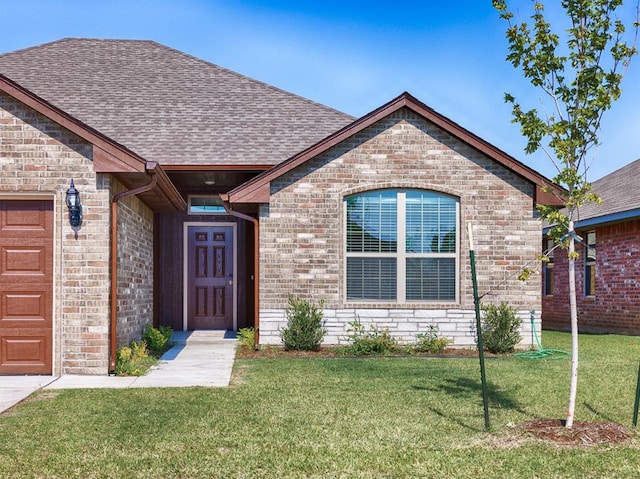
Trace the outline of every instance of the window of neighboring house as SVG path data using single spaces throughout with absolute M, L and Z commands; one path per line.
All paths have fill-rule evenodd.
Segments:
M 401 303 L 419 301 L 455 301 L 457 296 L 458 202 L 456 198 L 436 192 L 420 190 L 377 190 L 345 197 L 346 231 L 346 293 L 348 301 L 384 301 Z
M 544 251 L 549 261 L 543 263 L 544 277 L 544 295 L 553 295 L 554 285 L 554 254 L 555 250 L 553 250 L 555 245 L 553 239 L 546 239 L 546 247 Z
M 587 252 L 585 262 L 585 296 L 591 296 L 595 295 L 596 273 L 596 231 L 589 231 L 586 235 L 586 242 Z
M 224 214 L 226 213 L 222 205 L 222 201 L 218 195 L 190 195 L 188 198 L 188 214 L 199 214 L 203 215 L 214 214 Z

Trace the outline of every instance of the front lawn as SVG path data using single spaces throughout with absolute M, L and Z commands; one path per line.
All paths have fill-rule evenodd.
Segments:
M 512 426 L 534 418 L 562 418 L 567 405 L 569 360 L 532 360 L 507 357 L 487 359 L 487 375 L 490 385 L 492 432 L 484 432 L 478 361 L 474 358 L 447 359 L 417 358 L 238 359 L 233 382 L 229 389 L 208 388 L 44 391 L 0 416 L 0 478 L 102 477 L 163 478 L 555 478 L 640 478 L 640 441 L 635 438 L 626 444 L 567 448 L 534 441 Z M 614 421 L 630 427 L 640 352 L 640 338 L 617 336 L 582 336 L 580 383 L 578 393 L 577 420 Z M 544 332 L 543 343 L 546 348 L 569 349 L 570 338 L 568 334 Z

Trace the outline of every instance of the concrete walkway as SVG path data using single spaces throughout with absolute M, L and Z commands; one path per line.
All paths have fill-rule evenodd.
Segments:
M 159 363 L 144 376 L 138 377 L 95 376 L 82 375 L 46 376 L 0 376 L 0 413 L 21 401 L 39 389 L 111 388 L 176 387 L 225 387 L 229 385 L 235 356 L 235 350 L 237 342 L 233 333 L 221 331 L 188 331 L 186 332 L 174 332 L 172 339 L 173 347 L 163 355 Z

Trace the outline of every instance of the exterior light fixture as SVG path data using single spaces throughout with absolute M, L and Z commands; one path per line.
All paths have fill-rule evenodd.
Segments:
M 75 187 L 73 179 L 72 178 L 69 189 L 68 188 L 66 192 L 66 204 L 69 210 L 69 222 L 72 227 L 79 227 L 82 222 L 82 207 L 79 192 Z

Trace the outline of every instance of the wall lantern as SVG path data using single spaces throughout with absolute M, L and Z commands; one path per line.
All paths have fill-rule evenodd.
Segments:
M 82 207 L 79 192 L 75 187 L 73 179 L 71 181 L 70 186 L 66 193 L 66 203 L 69 210 L 69 222 L 72 227 L 79 227 L 82 222 Z

